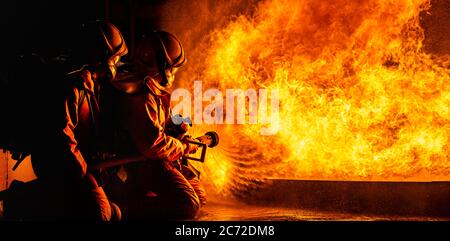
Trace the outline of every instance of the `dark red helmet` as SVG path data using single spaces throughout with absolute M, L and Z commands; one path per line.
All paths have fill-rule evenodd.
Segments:
M 147 76 L 154 77 L 158 75 L 162 75 L 161 86 L 168 86 L 173 79 L 173 75 L 177 69 L 183 66 L 186 62 L 184 50 L 180 41 L 172 34 L 165 31 L 155 31 L 150 34 L 143 37 L 137 47 L 133 57 L 133 61 L 137 68 Z
M 108 70 L 110 77 L 114 78 L 116 71 L 116 65 L 123 55 L 127 54 L 128 49 L 124 39 L 120 31 L 111 23 L 103 21 L 94 21 L 82 26 L 79 49 L 74 52 L 78 63 L 90 65 L 103 64 Z

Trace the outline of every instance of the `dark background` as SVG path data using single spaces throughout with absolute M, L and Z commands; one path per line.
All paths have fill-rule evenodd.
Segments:
M 200 13 L 199 6 L 211 11 L 217 5 L 224 5 L 221 1 L 216 2 L 206 0 L 189 2 L 169 0 L 98 0 L 56 1 L 45 0 L 35 1 L 16 0 L 12 1 L 2 1 L 0 19 L 1 33 L 0 43 L 3 63 L 16 54 L 31 51 L 52 56 L 77 43 L 77 30 L 83 22 L 99 19 L 108 20 L 115 24 L 122 32 L 131 51 L 135 44 L 135 39 L 143 33 L 150 30 L 160 28 L 165 25 L 161 21 L 178 21 L 189 29 L 189 21 L 174 19 L 176 15 L 169 13 L 172 8 L 191 6 L 195 6 L 185 11 L 191 11 L 182 15 L 194 17 Z M 426 51 L 437 54 L 450 54 L 450 0 L 432 0 L 432 7 L 429 12 L 422 14 L 422 24 L 425 30 L 426 38 L 424 42 Z M 257 1 L 242 1 L 240 5 L 247 5 Z M 168 15 L 172 19 L 167 19 Z M 180 9 L 172 9 L 178 11 Z
M 144 31 L 158 28 L 159 8 L 164 2 L 160 0 L 98 0 L 56 1 L 45 0 L 35 1 L 16 0 L 14 1 L 2 1 L 0 9 L 2 9 L 0 16 L 1 30 L 2 61 L 20 53 L 33 51 L 48 56 L 56 55 L 67 48 L 76 44 L 78 40 L 77 31 L 82 23 L 99 19 L 112 21 L 122 32 L 130 48 L 134 47 L 134 38 L 140 35 Z

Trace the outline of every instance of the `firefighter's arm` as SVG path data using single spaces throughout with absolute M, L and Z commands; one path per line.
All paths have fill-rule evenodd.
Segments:
M 184 154 L 186 147 L 180 140 L 166 135 L 164 128 L 160 123 L 160 113 L 158 111 L 158 106 L 153 98 L 149 98 L 143 102 L 145 102 L 133 107 L 130 125 L 130 133 L 140 153 L 145 156 L 151 159 L 159 159 L 165 161 L 174 161 L 180 158 Z
M 81 92 L 75 88 L 68 91 L 68 95 L 64 98 L 63 105 L 60 109 L 65 111 L 59 115 L 65 119 L 60 119 L 60 126 L 58 126 L 57 135 L 58 143 L 56 144 L 61 146 L 56 150 L 60 151 L 59 155 L 61 163 L 58 163 L 58 167 L 65 178 L 74 179 L 82 178 L 86 173 L 87 165 L 78 147 L 78 143 L 74 134 L 74 130 L 78 122 L 78 110 Z

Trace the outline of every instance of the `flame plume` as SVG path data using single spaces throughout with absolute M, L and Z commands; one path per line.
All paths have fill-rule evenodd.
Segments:
M 204 87 L 255 89 L 278 89 L 280 93 L 280 122 L 269 124 L 280 129 L 275 136 L 261 136 L 259 132 L 261 125 L 228 125 L 214 126 L 221 136 L 220 148 L 210 151 L 207 162 L 202 166 L 204 174 L 217 190 L 225 192 L 239 189 L 266 177 L 310 179 L 357 180 L 415 180 L 424 181 L 449 179 L 450 169 L 450 98 L 449 71 L 442 58 L 425 53 L 423 49 L 424 32 L 420 25 L 420 14 L 430 8 L 430 0 L 367 0 L 363 1 L 345 0 L 267 0 L 258 2 L 253 8 L 240 8 L 239 14 L 208 29 L 206 37 L 199 40 L 188 34 L 182 35 L 190 51 L 189 65 L 194 66 L 187 69 L 180 86 L 189 87 L 194 79 L 203 80 Z M 199 133 L 212 127 L 205 125 L 195 128 Z M 228 5 L 223 7 L 224 14 L 230 9 Z

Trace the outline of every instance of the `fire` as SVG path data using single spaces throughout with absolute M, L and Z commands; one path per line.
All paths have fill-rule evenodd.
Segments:
M 218 191 L 233 191 L 266 177 L 309 179 L 360 180 L 417 180 L 421 181 L 448 180 L 450 172 L 450 100 L 449 69 L 442 65 L 438 57 L 425 53 L 422 44 L 424 33 L 419 24 L 419 14 L 430 7 L 430 0 L 367 0 L 363 1 L 345 0 L 268 0 L 259 2 L 255 10 L 247 12 L 235 17 L 221 27 L 210 31 L 204 43 L 191 48 L 190 65 L 203 66 L 188 69 L 182 85 L 187 86 L 192 83 L 193 78 L 202 80 L 205 85 L 221 89 L 232 88 L 255 88 L 278 89 L 280 98 L 280 120 L 269 124 L 280 129 L 275 136 L 260 136 L 258 125 L 228 125 L 214 126 L 221 136 L 220 147 L 216 150 L 209 150 L 208 160 L 202 166 L 204 175 Z M 212 128 L 205 125 L 194 129 L 200 133 Z

